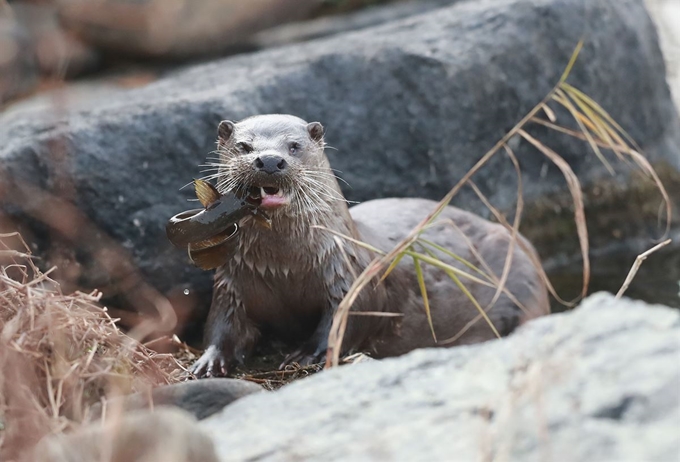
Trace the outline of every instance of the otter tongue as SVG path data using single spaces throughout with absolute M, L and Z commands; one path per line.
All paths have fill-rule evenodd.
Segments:
M 267 208 L 274 208 L 279 207 L 286 204 L 286 200 L 281 189 L 278 190 L 276 194 L 268 194 L 264 188 L 261 188 L 261 200 L 260 207 Z

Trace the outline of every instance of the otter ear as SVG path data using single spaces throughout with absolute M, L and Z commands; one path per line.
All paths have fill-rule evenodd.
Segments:
M 322 140 L 324 133 L 324 129 L 322 125 L 318 122 L 312 122 L 307 125 L 307 130 L 310 136 L 314 141 L 318 142 Z
M 219 123 L 218 130 L 218 137 L 220 143 L 224 143 L 230 139 L 233 133 L 234 129 L 234 122 L 228 120 L 224 120 Z

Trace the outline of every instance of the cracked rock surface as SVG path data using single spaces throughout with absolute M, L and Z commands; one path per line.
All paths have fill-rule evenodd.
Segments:
M 341 367 L 294 383 L 274 393 L 251 394 L 198 424 L 211 435 L 222 460 L 402 460 L 618 461 L 676 461 L 680 459 L 680 313 L 676 310 L 623 299 L 615 300 L 611 294 L 599 293 L 588 298 L 573 312 L 554 315 L 530 322 L 508 338 L 479 345 L 447 349 L 419 350 L 399 358 Z

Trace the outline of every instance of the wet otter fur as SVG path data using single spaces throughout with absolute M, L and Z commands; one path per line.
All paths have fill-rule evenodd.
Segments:
M 205 330 L 206 350 L 191 369 L 197 377 L 226 375 L 234 361 L 243 362 L 262 336 L 274 336 L 296 345 L 297 349 L 286 358 L 282 366 L 295 362 L 303 365 L 321 361 L 325 355 L 329 330 L 337 307 L 355 279 L 375 256 L 372 252 L 319 227 L 323 227 L 368 243 L 388 252 L 436 206 L 434 201 L 416 198 L 397 198 L 372 200 L 349 209 L 324 152 L 323 126 L 317 122 L 308 123 L 294 116 L 274 114 L 250 117 L 239 122 L 222 121 L 218 129 L 219 169 L 216 176 L 218 190 L 260 190 L 262 206 L 272 218 L 271 229 L 262 228 L 251 222 L 243 225 L 236 257 L 216 270 L 212 303 Z M 357 349 L 377 358 L 400 355 L 416 348 L 442 346 L 434 341 L 426 316 L 412 261 L 405 258 L 381 284 L 375 280 L 363 290 L 352 307 L 352 311 L 393 312 L 403 317 L 350 316 L 342 347 L 344 354 Z M 501 276 L 511 235 L 501 226 L 449 205 L 440 216 L 440 223 L 426 231 L 422 236 L 481 267 L 467 242 L 472 243 L 494 273 Z M 549 310 L 547 291 L 528 255 L 516 244 L 511 269 L 506 285 L 514 300 L 503 293 L 487 314 L 501 335 L 506 335 L 527 319 L 547 314 Z M 455 336 L 479 314 L 471 301 L 444 272 L 429 265 L 422 265 L 437 339 L 444 340 Z M 487 322 L 482 320 L 473 324 L 457 339 L 446 346 L 480 342 L 495 337 Z M 463 280 L 482 307 L 487 307 L 496 292 L 494 288 Z M 461 269 L 465 268 L 460 262 L 438 251 L 438 258 Z M 520 236 L 525 248 L 534 253 L 533 246 Z

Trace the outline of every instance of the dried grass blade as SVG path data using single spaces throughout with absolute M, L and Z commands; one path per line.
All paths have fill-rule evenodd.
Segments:
M 314 225 L 313 228 L 321 229 L 330 232 L 330 233 L 347 240 L 355 244 L 372 251 L 381 255 L 385 255 L 385 252 L 369 244 L 342 233 L 326 227 L 319 225 Z
M 600 137 L 600 141 L 617 154 L 617 158 L 622 159 L 620 150 L 623 145 L 624 149 L 627 147 L 623 141 L 598 113 L 591 108 L 586 102 L 582 100 L 578 93 L 571 91 L 572 87 L 565 84 L 564 92 L 581 110 L 585 116 L 585 121 L 589 123 L 595 133 Z
M 568 187 L 574 202 L 575 221 L 583 260 L 583 285 L 581 293 L 582 298 L 587 294 L 590 276 L 589 246 L 584 207 L 583 198 L 579 180 L 567 162 L 558 154 L 540 142 L 523 130 L 519 130 L 519 134 L 552 161 L 562 172 L 567 182 Z
M 503 291 L 509 275 L 512 263 L 516 243 L 518 239 L 521 216 L 523 209 L 523 187 L 521 170 L 517 159 L 512 149 L 507 144 L 504 147 L 516 171 L 518 184 L 517 185 L 517 202 L 514 220 L 512 229 L 510 242 L 508 246 L 502 274 L 496 292 L 488 306 L 494 306 Z M 477 195 L 481 194 L 480 190 Z M 476 191 L 478 189 L 475 184 Z
M 578 96 L 581 100 L 587 104 L 602 117 L 612 126 L 621 133 L 636 150 L 642 151 L 635 141 L 601 106 L 586 94 L 577 88 L 565 82 L 560 85 L 570 90 L 574 94 Z
M 556 123 L 557 119 L 557 118 L 554 112 L 549 106 L 548 104 L 544 104 L 543 103 L 542 108 L 548 118 L 552 123 Z
M 644 261 L 652 254 L 671 243 L 672 242 L 671 238 L 665 241 L 658 244 L 652 248 L 648 250 L 637 256 L 632 267 L 631 268 L 621 287 L 614 298 L 620 299 L 628 288 L 632 282 L 639 269 Z
M 573 104 L 567 95 L 559 88 L 556 92 L 556 97 L 553 99 L 556 101 L 568 110 L 577 123 L 597 157 L 603 164 L 611 175 L 615 174 L 614 169 L 604 156 L 595 140 L 584 122 L 583 117 L 584 117 Z
M 488 285 L 491 287 L 497 287 L 500 282 L 483 257 L 475 247 L 470 240 L 452 220 L 448 220 L 449 224 L 455 229 L 456 229 L 468 246 L 469 250 L 480 263 L 480 264 L 487 272 L 491 277 L 493 283 Z M 519 240 L 520 247 L 532 257 L 532 262 L 537 268 L 541 277 L 547 279 L 542 267 L 534 253 Z M 503 291 L 513 303 L 515 303 L 522 311 L 528 315 L 530 314 L 529 310 L 505 287 Z M 509 230 L 511 228 L 503 216 L 493 207 L 492 212 L 498 219 L 501 224 Z

